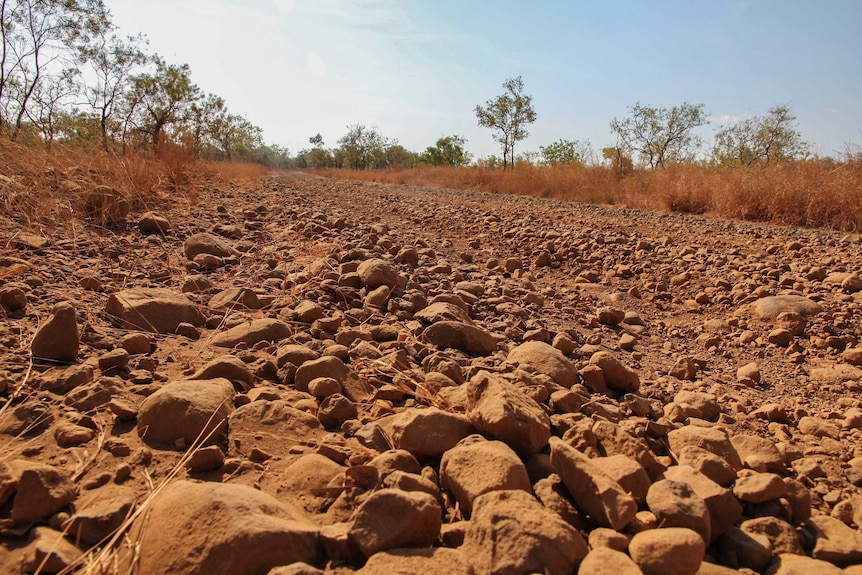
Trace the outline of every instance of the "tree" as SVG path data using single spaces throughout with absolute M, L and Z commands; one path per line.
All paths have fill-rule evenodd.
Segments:
M 610 124 L 611 131 L 617 136 L 620 149 L 637 152 L 643 162 L 652 168 L 661 167 L 667 164 L 691 161 L 702 143 L 702 138 L 694 134 L 693 130 L 708 123 L 704 110 L 704 105 L 686 103 L 670 108 L 655 108 L 637 103 L 629 108 L 630 116 L 621 121 L 614 117 Z
M 411 168 L 415 166 L 419 158 L 418 154 L 412 151 L 408 150 L 403 146 L 397 143 L 397 141 L 394 141 L 385 147 L 385 167 L 398 167 Z
M 582 165 L 588 162 L 592 154 L 592 149 L 589 140 L 579 141 L 578 140 L 572 141 L 561 139 L 545 147 L 540 146 L 540 152 L 545 164 L 553 166 L 556 165 Z
M 524 125 L 532 123 L 536 120 L 536 113 L 532 105 L 532 97 L 523 94 L 524 84 L 520 76 L 513 79 L 507 79 L 502 85 L 505 90 L 503 94 L 492 100 L 488 100 L 485 106 L 476 106 L 475 111 L 479 125 L 496 130 L 494 138 L 503 147 L 503 168 L 514 167 L 514 150 L 516 142 L 523 140 L 530 135 Z
M 420 163 L 424 164 L 437 166 L 444 165 L 459 167 L 467 165 L 471 160 L 471 155 L 463 149 L 467 139 L 457 135 L 440 137 L 434 147 L 428 147 L 425 152 L 420 155 L 419 159 Z
M 102 0 L 3 0 L 0 9 L 0 28 L 2 32 L 2 54 L 0 58 L 0 104 L 2 112 L 0 123 L 3 127 L 14 117 L 13 140 L 18 136 L 36 90 L 41 88 L 44 95 L 47 86 L 40 86 L 42 79 L 57 62 L 61 68 L 70 69 L 69 62 L 70 51 L 75 47 L 89 42 L 90 38 L 103 32 L 109 25 L 109 14 Z
M 633 162 L 630 156 L 620 146 L 615 146 L 613 147 L 606 147 L 602 149 L 602 155 L 604 159 L 608 160 L 618 177 L 624 176 L 630 173 L 633 168 Z
M 90 64 L 93 74 L 93 79 L 86 91 L 87 102 L 99 117 L 101 142 L 104 150 L 108 152 L 110 145 L 109 126 L 115 111 L 125 92 L 131 85 L 132 71 L 146 64 L 147 58 L 140 46 L 145 40 L 142 36 L 132 37 L 123 40 L 114 35 L 109 38 L 104 33 L 99 35 L 93 43 L 83 46 L 80 51 L 81 59 Z
M 748 118 L 722 128 L 716 132 L 712 156 L 713 162 L 724 167 L 741 167 L 774 162 L 785 162 L 804 157 L 809 153 L 810 145 L 801 139 L 801 135 L 795 128 L 796 118 L 788 105 L 778 105 L 769 109 L 767 116 Z
M 385 157 L 385 151 L 388 141 L 375 130 L 359 123 L 348 127 L 348 132 L 338 142 L 343 153 L 343 163 L 342 167 L 350 169 L 361 170 L 375 167 L 381 163 L 381 159 Z
M 61 72 L 59 77 L 44 75 L 35 87 L 31 96 L 31 105 L 26 108 L 27 119 L 41 132 L 46 148 L 50 153 L 55 137 L 60 130 L 62 119 L 62 111 L 67 99 L 77 91 L 76 78 L 78 74 L 78 70 L 74 68 L 69 68 Z
M 191 80 L 189 66 L 185 64 L 181 65 L 168 65 L 160 56 L 155 56 L 153 60 L 155 67 L 154 72 L 141 74 L 134 78 L 132 89 L 128 96 L 128 103 L 132 117 L 137 116 L 137 127 L 147 138 L 151 146 L 155 149 L 166 131 L 181 124 L 187 120 L 194 104 L 202 98 L 200 90 Z
M 317 133 L 316 135 L 309 138 L 309 143 L 315 148 L 323 148 L 324 144 L 324 140 L 320 133 Z

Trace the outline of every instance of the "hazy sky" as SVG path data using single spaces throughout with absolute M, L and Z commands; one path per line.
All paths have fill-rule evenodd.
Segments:
M 328 147 L 335 147 L 349 124 L 362 123 L 418 152 L 443 135 L 458 134 L 468 138 L 467 148 L 477 156 L 501 154 L 488 129 L 477 127 L 474 108 L 501 93 L 503 80 L 521 75 L 539 117 L 516 151 L 535 150 L 558 139 L 589 139 L 595 149 L 614 144 L 608 126 L 611 118 L 625 116 L 627 107 L 635 103 L 668 107 L 683 102 L 704 103 L 714 123 L 703 132 L 708 138 L 720 122 L 766 113 L 771 106 L 788 103 L 798 116 L 800 131 L 820 155 L 841 154 L 847 144 L 862 145 L 862 32 L 862 0 L 556 0 L 105 0 L 122 34 L 145 33 L 151 49 L 173 63 L 189 63 L 193 79 L 203 90 L 224 97 L 230 109 L 263 128 L 266 142 L 288 146 L 293 153 L 309 146 L 307 139 L 320 131 Z

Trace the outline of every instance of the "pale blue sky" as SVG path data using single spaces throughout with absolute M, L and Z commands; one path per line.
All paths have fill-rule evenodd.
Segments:
M 765 114 L 772 105 L 789 103 L 798 117 L 800 131 L 820 155 L 841 154 L 847 144 L 862 145 L 862 0 L 653 0 L 577 1 L 375 0 L 105 0 L 121 32 L 147 34 L 151 49 L 175 63 L 188 63 L 198 86 L 225 98 L 230 108 L 263 128 L 265 139 L 296 151 L 308 146 L 308 138 L 320 131 L 328 147 L 335 146 L 349 124 L 363 123 L 419 152 L 443 135 L 458 134 L 468 138 L 467 148 L 476 155 L 501 154 L 489 130 L 477 126 L 473 107 L 501 93 L 504 79 L 521 75 L 539 117 L 516 151 L 535 150 L 559 139 L 590 139 L 595 150 L 614 143 L 607 124 L 634 103 L 668 107 L 685 101 L 704 104 L 715 122 L 703 132 L 708 139 L 722 120 Z

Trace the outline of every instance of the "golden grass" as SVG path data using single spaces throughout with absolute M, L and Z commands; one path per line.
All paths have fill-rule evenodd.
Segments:
M 359 171 L 341 170 L 324 170 L 316 173 L 326 177 L 443 188 L 466 189 L 502 194 L 525 195 L 588 203 L 617 204 L 632 208 L 702 214 L 726 218 L 772 222 L 777 224 L 850 230 L 862 230 L 862 158 L 850 157 L 845 162 L 810 161 L 735 169 L 693 166 L 676 166 L 653 170 L 636 170 L 622 178 L 605 166 L 545 167 L 522 164 L 510 171 L 473 167 L 463 168 L 429 167 Z
M 217 176 L 225 180 L 242 182 L 256 180 L 267 175 L 271 170 L 261 164 L 249 162 L 235 162 L 213 161 L 211 162 L 201 162 L 199 165 L 203 171 Z

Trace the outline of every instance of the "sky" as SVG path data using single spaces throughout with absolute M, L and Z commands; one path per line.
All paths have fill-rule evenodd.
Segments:
M 799 130 L 818 155 L 835 156 L 862 145 L 862 32 L 862 0 L 519 0 L 104 0 L 121 34 L 146 34 L 150 50 L 174 64 L 189 64 L 196 85 L 225 99 L 229 108 L 263 129 L 265 142 L 288 147 L 292 154 L 310 146 L 307 139 L 320 132 L 327 147 L 335 147 L 349 125 L 363 124 L 413 150 L 422 151 L 442 136 L 457 135 L 467 138 L 467 149 L 477 157 L 502 154 L 489 129 L 478 127 L 474 108 L 501 94 L 504 80 L 520 76 L 538 116 L 527 139 L 517 144 L 516 152 L 533 151 L 560 139 L 590 141 L 595 151 L 615 143 L 608 124 L 614 118 L 624 118 L 634 103 L 658 107 L 701 102 L 713 122 L 700 132 L 708 141 L 719 126 L 747 117 L 765 115 L 770 107 L 788 103 L 797 117 Z

